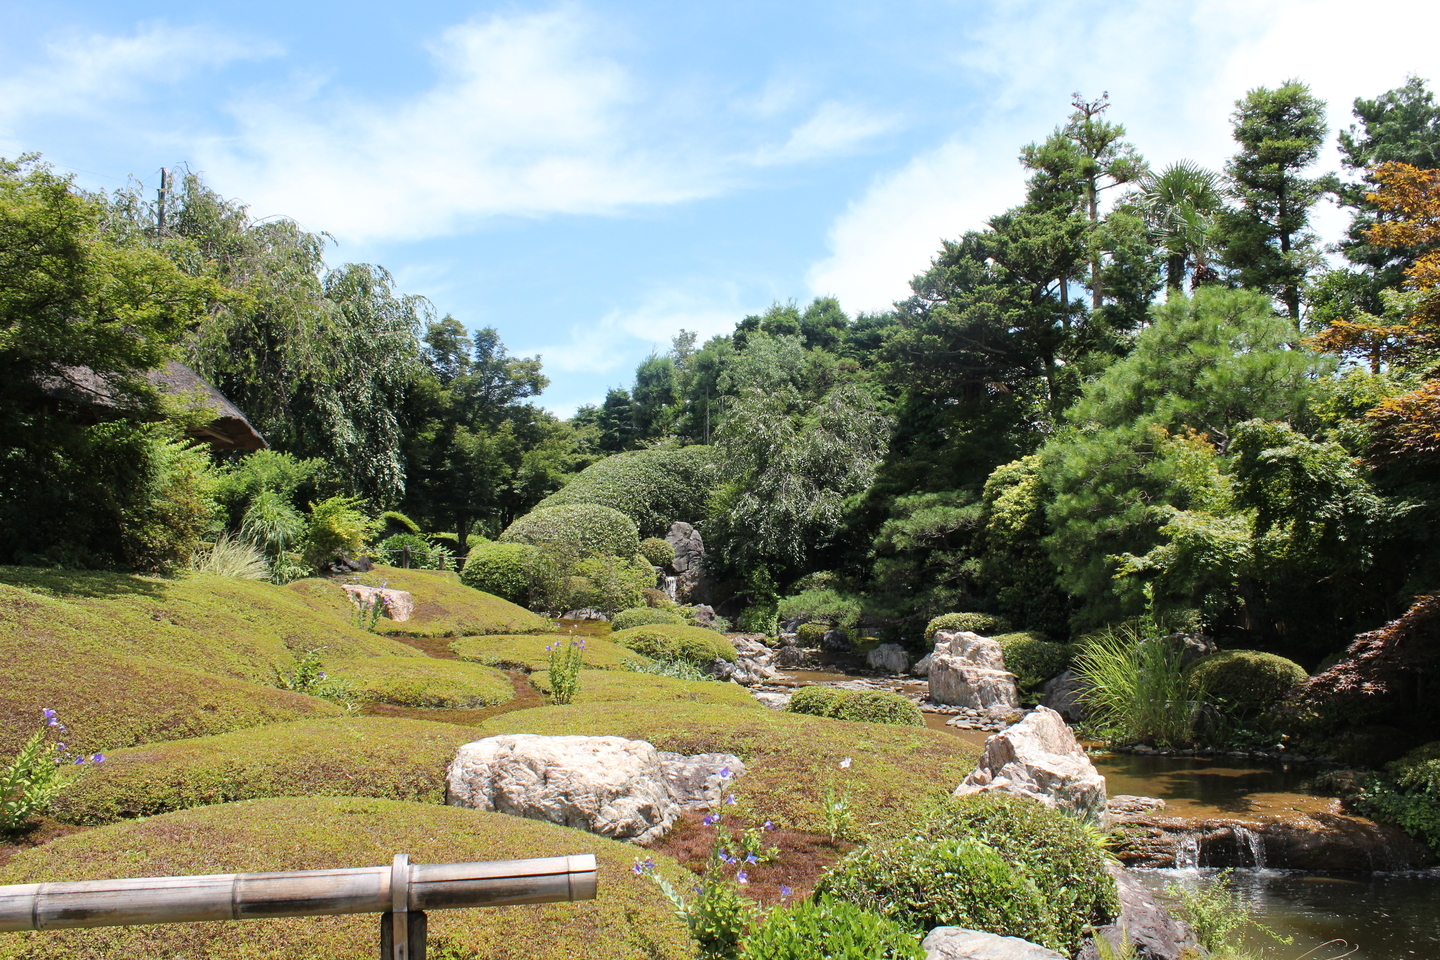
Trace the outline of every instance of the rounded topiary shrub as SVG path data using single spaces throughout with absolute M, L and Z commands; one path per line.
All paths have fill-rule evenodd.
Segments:
M 608 556 L 625 558 L 634 557 L 640 550 L 639 536 L 634 521 L 618 510 L 597 504 L 572 504 L 536 509 L 518 519 L 499 536 L 500 541 L 530 544 L 551 552 L 579 557 Z
M 810 622 L 799 625 L 797 629 L 797 640 L 801 646 L 810 647 L 817 647 L 821 645 L 825 634 L 836 628 L 829 623 L 821 622 Z
M 1053 922 L 1065 946 L 1056 948 L 1068 954 L 1079 948 L 1086 922 L 1097 925 L 1107 922 L 1118 913 L 1119 905 L 1114 879 L 1106 869 L 1110 859 L 1095 834 L 1073 817 L 1030 800 L 999 793 L 984 793 L 951 800 L 929 820 L 925 832 L 932 838 L 973 838 L 984 842 L 1009 863 L 1017 867 L 1043 891 L 1053 911 Z
M 933 618 L 927 625 L 925 632 L 925 640 L 927 644 L 933 643 L 935 633 L 940 630 L 950 630 L 970 632 L 985 636 L 1008 633 L 1013 628 L 1004 618 L 982 613 L 947 613 Z
M 708 665 L 717 659 L 732 661 L 736 658 L 735 648 L 722 634 L 704 628 L 684 625 L 657 624 L 635 627 L 614 632 L 610 635 L 609 640 L 650 658 L 660 660 L 685 660 L 701 665 Z
M 679 449 L 650 449 L 619 453 L 592 464 L 539 504 L 541 509 L 570 504 L 597 504 L 614 508 L 632 518 L 644 536 L 662 537 L 675 521 L 697 523 L 704 519 L 712 482 L 711 474 L 716 449 L 698 445 Z
M 1229 650 L 1202 657 L 1187 669 L 1189 680 L 1207 691 L 1210 697 L 1220 702 L 1227 711 L 1240 714 L 1253 715 L 1263 713 L 1281 701 L 1294 686 L 1308 677 L 1306 671 L 1294 661 L 1272 654 L 1248 650 Z
M 740 960 L 823 960 L 827 958 L 873 958 L 879 960 L 922 960 L 927 955 L 914 935 L 899 923 L 845 901 L 823 896 L 775 908 L 747 935 L 739 954 Z
M 686 623 L 685 618 L 673 610 L 651 607 L 638 607 L 625 610 L 615 615 L 612 621 L 612 630 L 619 631 L 639 626 L 662 624 L 680 625 Z
M 1015 674 L 1020 685 L 1028 687 L 1038 686 L 1053 677 L 1063 672 L 1069 665 L 1073 652 L 1069 645 L 1051 642 L 1045 639 L 1043 635 L 1035 632 L 1017 632 L 998 635 L 994 638 L 1001 648 L 1006 669 Z
M 468 586 L 523 606 L 529 606 L 543 595 L 545 581 L 550 572 L 548 563 L 536 546 L 520 543 L 502 543 L 485 541 L 471 549 L 461 573 L 461 581 Z
M 640 542 L 640 552 L 648 562 L 657 567 L 666 567 L 674 561 L 676 555 L 674 547 L 666 540 L 654 537 L 647 537 Z
M 797 691 L 792 697 L 788 708 L 790 712 L 843 720 L 906 726 L 924 726 L 924 718 L 918 707 L 903 696 L 886 691 L 860 691 L 818 686 L 806 686 Z

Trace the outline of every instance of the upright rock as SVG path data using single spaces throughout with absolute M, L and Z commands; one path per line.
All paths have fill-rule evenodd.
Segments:
M 1173 917 L 1143 885 L 1122 868 L 1113 867 L 1109 870 L 1116 880 L 1121 909 L 1119 917 L 1112 923 L 1098 928 L 1096 933 L 1108 942 L 1111 956 L 1133 956 L 1134 960 L 1182 960 L 1197 956 L 1197 945 L 1191 928 L 1184 922 Z M 1088 939 L 1077 960 L 1100 960 L 1101 955 L 1093 940 Z
M 1083 719 L 1083 707 L 1078 698 L 1082 688 L 1078 675 L 1072 669 L 1068 669 L 1052 678 L 1044 685 L 1040 704 L 1058 712 L 1068 723 L 1075 723 Z
M 363 611 L 378 602 L 381 606 L 383 615 L 394 622 L 404 622 L 409 620 L 413 614 L 414 606 L 412 595 L 406 591 L 355 584 L 343 584 L 342 587 L 352 602 Z
M 990 737 L 978 766 L 954 791 L 956 797 L 980 792 L 1001 791 L 1032 799 L 1054 808 L 1064 809 L 1092 822 L 1098 822 L 1106 809 L 1106 784 L 1059 713 L 1044 707 L 1038 707 L 1021 721 Z
M 708 603 L 710 599 L 710 589 L 705 564 L 705 549 L 702 537 L 691 524 L 675 521 L 664 538 L 675 549 L 675 557 L 671 565 L 677 577 L 677 591 L 680 602 L 693 604 Z
M 1018 708 L 1019 698 L 1014 676 L 1004 669 L 1003 654 L 997 641 L 969 632 L 940 630 L 935 635 L 935 646 L 930 658 L 928 674 L 930 696 L 935 702 L 998 713 L 1008 713 Z
M 893 643 L 881 644 L 867 654 L 867 664 L 871 669 L 890 674 L 903 674 L 909 666 L 909 659 L 903 647 Z

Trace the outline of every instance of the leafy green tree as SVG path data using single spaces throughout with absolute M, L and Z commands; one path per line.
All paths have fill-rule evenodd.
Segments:
M 1238 101 L 1233 115 L 1234 137 L 1241 149 L 1225 166 L 1230 189 L 1239 206 L 1224 216 L 1224 259 L 1243 286 L 1265 291 L 1284 303 L 1294 324 L 1300 321 L 1301 289 L 1310 270 L 1320 262 L 1315 235 L 1309 231 L 1311 210 L 1332 182 L 1329 177 L 1309 178 L 1303 174 L 1316 160 L 1326 135 L 1325 104 L 1302 83 L 1293 79 L 1273 90 L 1260 86 Z
M 1166 286 L 1173 292 L 1181 291 L 1188 270 L 1199 283 L 1215 274 L 1210 264 L 1215 252 L 1217 221 L 1225 206 L 1219 176 L 1190 161 L 1180 161 L 1168 166 L 1157 174 L 1148 173 L 1140 178 L 1134 204 L 1139 209 L 1164 257 Z
M 635 437 L 649 440 L 663 434 L 674 415 L 673 407 L 679 399 L 678 374 L 673 357 L 652 354 L 637 367 L 631 395 Z

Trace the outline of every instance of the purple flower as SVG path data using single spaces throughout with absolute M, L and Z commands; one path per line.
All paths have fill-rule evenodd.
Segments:
M 781 885 L 780 890 L 780 895 L 783 899 L 789 897 L 792 893 L 792 889 L 786 885 Z
M 57 752 L 63 752 L 66 748 L 66 744 L 63 742 L 58 742 L 54 745 Z
M 774 830 L 775 826 L 772 821 L 766 820 L 762 826 L 764 830 L 769 831 Z
M 754 852 L 749 852 L 745 858 L 745 862 L 751 864 L 758 864 L 759 862 L 758 858 Z
M 77 757 L 74 761 L 74 765 L 82 765 L 85 763 L 85 759 L 82 755 L 81 757 Z
M 641 862 L 637 859 L 632 867 L 632 871 L 638 876 L 644 874 L 644 868 Z
M 737 804 L 737 800 L 733 794 L 725 796 L 725 803 L 731 805 Z
M 723 779 L 729 779 L 733 774 L 731 770 L 728 766 L 722 766 L 718 772 L 718 776 Z
M 647 857 L 644 862 L 644 867 L 648 870 L 655 868 L 655 863 L 652 857 Z
M 97 764 L 105 761 L 106 759 L 103 754 L 98 753 L 93 755 L 92 762 Z
M 579 650 L 586 650 L 586 643 L 584 639 L 580 639 L 576 644 Z
M 728 865 L 734 865 L 738 860 L 727 851 L 727 850 L 720 852 L 720 859 Z
M 743 869 L 737 872 L 736 877 L 737 881 L 741 884 L 748 884 L 748 873 Z
M 321 672 L 317 674 L 317 679 L 323 680 L 327 678 L 326 672 Z
M 48 708 L 42 708 L 42 715 L 47 726 L 57 726 L 59 722 L 57 718 L 57 713 L 54 709 Z
M 712 826 L 718 823 L 721 818 L 719 814 L 708 814 L 702 818 L 703 825 Z

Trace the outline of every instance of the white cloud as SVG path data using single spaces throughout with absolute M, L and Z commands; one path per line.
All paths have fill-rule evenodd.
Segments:
M 1023 172 L 1014 161 L 1021 144 L 1040 139 L 1065 119 L 1072 90 L 1092 98 L 1107 90 L 1112 98 L 1111 118 L 1126 125 L 1131 139 L 1157 166 L 1187 157 L 1219 169 L 1234 150 L 1229 119 L 1235 101 L 1256 86 L 1275 86 L 1295 76 L 1329 102 L 1332 129 L 1350 123 L 1350 103 L 1357 95 L 1372 97 L 1403 82 L 1406 73 L 1433 73 L 1435 36 L 1440 32 L 1440 7 L 1406 8 L 1407 29 L 1386 33 L 1382 54 L 1357 50 L 1354 34 L 1342 26 L 1354 21 L 1354 6 L 1340 0 L 1219 0 L 1180 7 L 1134 0 L 1102 8 L 1072 0 L 1008 4 L 988 20 L 977 20 L 967 31 L 970 41 L 951 57 L 954 71 L 983 91 L 983 104 L 973 112 L 973 128 L 919 154 L 898 169 L 877 177 L 830 227 L 830 255 L 812 266 L 807 278 L 814 294 L 836 294 L 848 310 L 877 310 L 908 294 L 908 279 L 926 267 L 941 240 L 975 228 L 1022 197 Z M 1331 206 L 1316 210 L 1316 224 L 1327 238 L 1334 238 L 1345 218 Z M 1320 166 L 1332 170 L 1338 164 L 1332 147 Z M 1384 15 L 1372 8 L 1367 18 Z
M 755 162 L 760 165 L 802 162 L 847 153 L 866 141 L 893 128 L 897 124 L 894 119 L 873 113 L 858 106 L 827 100 L 805 122 L 794 128 L 788 140 L 777 148 L 764 148 L 756 154 Z

